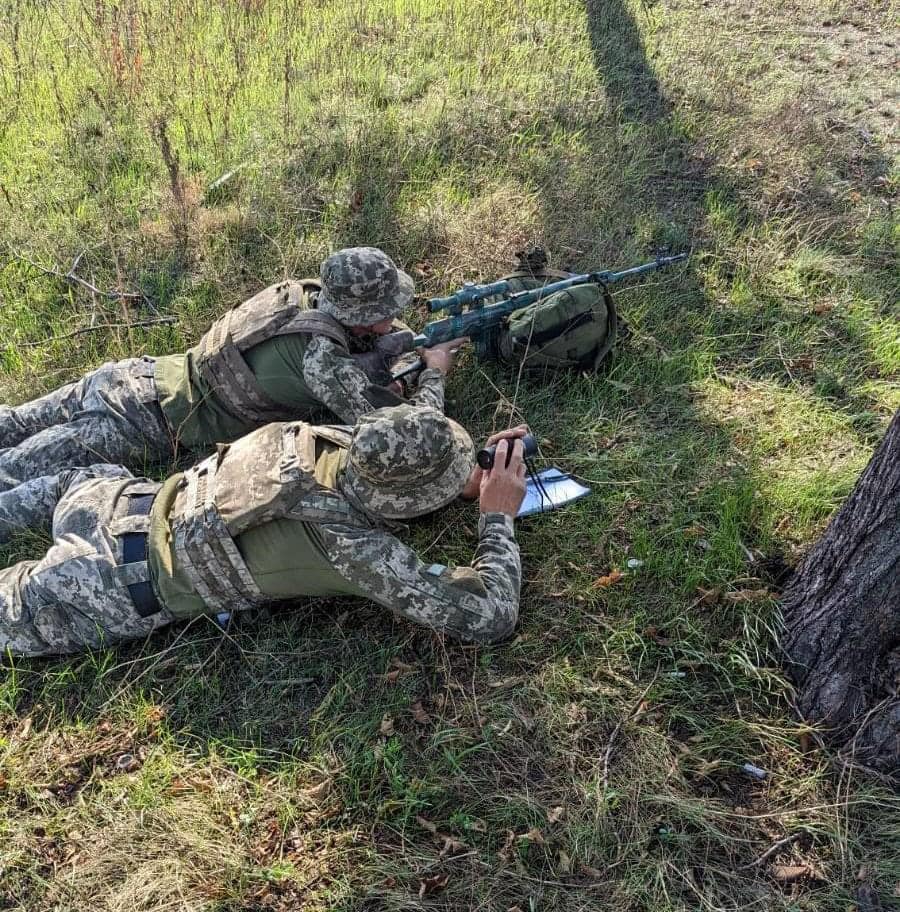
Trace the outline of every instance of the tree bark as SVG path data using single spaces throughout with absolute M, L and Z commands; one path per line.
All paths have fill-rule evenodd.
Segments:
M 798 707 L 807 719 L 826 725 L 831 742 L 839 745 L 858 762 L 900 776 L 900 507 L 900 410 L 895 415 L 885 437 L 845 503 L 789 581 L 783 595 L 785 630 L 782 642 L 798 692 Z

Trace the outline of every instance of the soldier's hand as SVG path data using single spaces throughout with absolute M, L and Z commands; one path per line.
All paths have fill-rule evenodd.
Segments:
M 462 337 L 427 348 L 418 348 L 418 353 L 426 368 L 434 368 L 438 370 L 445 376 L 452 370 L 456 354 L 461 347 L 471 340 L 467 337 Z
M 504 439 L 511 440 L 523 437 L 530 432 L 528 425 L 522 423 L 521 425 L 494 433 L 487 440 L 484 445 L 485 448 L 495 445 Z M 484 471 L 476 464 L 460 496 L 463 500 L 474 500 L 479 496 L 481 483 Z
M 505 438 L 498 441 L 493 468 L 483 473 L 480 488 L 480 512 L 485 513 L 500 512 L 514 519 L 524 498 L 526 491 L 526 467 L 523 461 L 524 446 L 517 438 L 511 441 Z M 510 445 L 513 449 L 507 466 L 506 462 Z

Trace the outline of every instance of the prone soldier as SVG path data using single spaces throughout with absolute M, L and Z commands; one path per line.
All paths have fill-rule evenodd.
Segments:
M 70 653 L 143 636 L 176 620 L 224 610 L 238 610 L 302 596 L 355 596 L 367 598 L 417 623 L 471 642 L 493 642 L 508 636 L 517 622 L 521 569 L 513 522 L 526 490 L 521 438 L 528 430 L 523 426 L 494 435 L 487 444 L 498 444 L 493 468 L 486 472 L 475 466 L 469 433 L 434 407 L 405 404 L 366 413 L 355 428 L 272 422 L 161 484 L 134 477 L 122 466 L 100 465 L 34 478 L 0 495 L 0 542 L 18 529 L 52 521 L 53 544 L 42 560 L 21 562 L 0 572 L 0 649 L 19 655 L 36 656 Z M 480 500 L 479 541 L 471 566 L 452 568 L 426 563 L 394 534 L 397 523 L 439 510 L 459 496 Z
M 141 465 L 149 461 L 170 461 L 181 447 L 204 454 L 218 442 L 231 441 L 269 422 L 313 418 L 326 409 L 350 426 L 392 397 L 382 386 L 390 382 L 389 367 L 409 346 L 410 330 L 395 331 L 395 318 L 413 299 L 414 281 L 382 251 L 368 246 L 342 249 L 322 262 L 319 280 L 287 281 L 269 287 L 227 313 L 186 353 L 156 358 L 143 357 L 108 363 L 73 383 L 18 407 L 0 406 L 0 492 L 27 479 L 99 463 Z M 457 342 L 425 354 L 414 402 L 443 410 L 444 376 L 451 368 Z

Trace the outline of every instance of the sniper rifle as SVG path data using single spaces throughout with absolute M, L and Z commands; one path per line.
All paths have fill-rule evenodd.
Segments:
M 576 275 L 529 290 L 514 293 L 511 283 L 506 279 L 483 285 L 467 283 L 458 291 L 447 297 L 429 299 L 428 306 L 432 313 L 446 311 L 449 316 L 428 323 L 412 342 L 411 348 L 429 347 L 468 336 L 474 342 L 477 356 L 486 359 L 495 358 L 497 336 L 504 322 L 513 312 L 547 298 L 556 293 L 575 286 L 593 283 L 603 288 L 630 278 L 671 266 L 688 258 L 687 252 L 672 256 L 659 256 L 652 261 L 617 272 L 608 270 Z M 413 364 L 392 376 L 396 381 L 425 367 L 420 359 Z M 489 299 L 499 297 L 499 302 L 485 303 Z

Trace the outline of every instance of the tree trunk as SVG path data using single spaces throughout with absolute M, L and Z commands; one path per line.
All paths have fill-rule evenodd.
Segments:
M 900 411 L 896 413 L 885 437 L 847 500 L 800 566 L 783 593 L 785 628 L 783 643 L 798 690 L 800 710 L 807 719 L 827 725 L 830 739 L 861 763 L 895 775 L 900 774 L 900 506 Z

